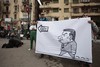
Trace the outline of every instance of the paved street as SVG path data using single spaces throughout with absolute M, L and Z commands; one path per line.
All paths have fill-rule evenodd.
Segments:
M 39 54 L 35 54 L 34 50 L 28 51 L 29 45 L 29 40 L 22 40 L 24 43 L 24 45 L 18 48 L 0 48 L 0 67 L 80 67 L 80 63 L 78 62 L 66 59 L 57 58 L 57 57 L 48 58 L 48 56 L 46 56 L 43 58 L 39 58 Z M 93 67 L 100 67 L 99 65 L 100 61 L 99 56 L 100 58 L 100 40 L 98 40 L 96 44 L 96 45 L 93 46 Z M 3 45 L 1 44 L 8 43 L 8 39 L 1 39 L 0 37 L 0 47 Z
M 49 60 L 47 55 L 46 57 L 45 55 L 45 57 L 40 59 L 38 54 L 36 54 L 35 55 L 34 50 L 29 51 L 28 49 L 29 47 L 29 40 L 23 40 L 24 44 L 22 47 L 16 48 L 0 48 L 0 67 L 47 67 L 51 66 L 62 67 L 62 66 L 59 62 L 59 64 L 56 63 L 58 62 L 55 62 L 56 59 Z M 2 47 L 2 44 L 7 43 L 8 43 L 8 40 L 6 39 L 0 39 L 0 47 Z M 57 66 L 58 64 L 60 66 Z

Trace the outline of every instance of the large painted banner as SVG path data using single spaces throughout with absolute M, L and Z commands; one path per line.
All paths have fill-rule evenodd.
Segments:
M 35 52 L 37 53 L 50 55 L 59 57 L 71 59 L 76 60 L 82 61 L 90 63 L 92 63 L 92 49 L 91 45 L 92 47 L 91 43 L 92 45 L 91 41 L 92 37 L 91 39 L 91 24 L 90 24 L 87 22 L 91 19 L 89 18 L 79 18 L 75 19 L 64 20 L 58 21 L 38 21 L 37 30 L 37 35 L 36 46 L 36 50 Z

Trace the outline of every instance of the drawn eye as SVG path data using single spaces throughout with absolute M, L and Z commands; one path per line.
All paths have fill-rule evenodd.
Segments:
M 64 33 L 61 35 L 66 35 L 68 33 Z
M 64 37 L 68 34 L 62 34 L 63 37 L 64 35 Z
M 59 36 L 58 39 L 61 39 L 61 36 Z

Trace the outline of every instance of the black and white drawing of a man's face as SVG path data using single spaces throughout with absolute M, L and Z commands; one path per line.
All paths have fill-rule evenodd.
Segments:
M 64 44 L 65 44 L 72 41 L 72 35 L 69 34 L 72 32 L 68 31 L 63 31 L 62 35 L 61 35 L 58 37 L 59 41 L 60 42 Z

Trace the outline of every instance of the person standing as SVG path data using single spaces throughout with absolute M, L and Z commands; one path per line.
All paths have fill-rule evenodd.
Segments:
M 33 41 L 34 39 L 36 43 L 36 26 L 37 22 L 35 20 L 30 27 L 29 30 L 30 28 L 30 48 L 27 50 L 32 50 L 33 48 Z M 48 19 L 43 15 L 45 14 L 40 14 L 39 17 L 38 21 L 48 21 Z M 42 58 L 44 55 L 42 53 L 40 57 Z
M 36 43 L 36 24 L 37 24 L 34 20 L 33 22 L 29 29 L 30 29 L 30 48 L 27 50 L 32 50 L 33 48 L 33 39 Z
M 99 31 L 99 29 L 95 22 L 92 20 L 88 22 L 91 24 L 92 30 L 92 44 L 93 42 L 92 46 L 93 46 L 95 41 L 96 41 L 97 35 Z M 89 67 L 92 67 L 92 64 L 89 64 Z
M 38 21 L 48 21 L 48 19 L 43 15 L 45 14 L 40 14 L 39 17 Z M 41 53 L 40 58 L 44 57 L 44 54 L 42 54 Z
M 92 20 L 87 22 L 91 24 L 92 32 L 92 46 L 93 46 L 96 39 L 97 35 L 99 31 L 99 29 L 95 22 Z M 91 63 L 87 63 L 82 62 L 82 67 L 86 66 L 85 65 L 85 64 L 89 66 L 87 67 L 92 67 L 92 64 Z
M 39 17 L 38 21 L 48 21 L 48 19 L 43 15 L 45 14 L 40 14 Z

